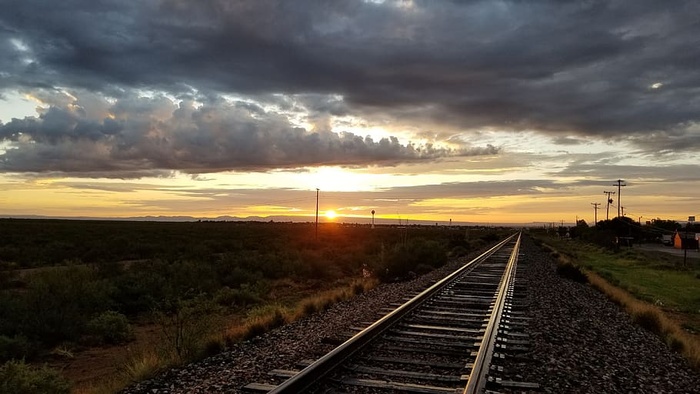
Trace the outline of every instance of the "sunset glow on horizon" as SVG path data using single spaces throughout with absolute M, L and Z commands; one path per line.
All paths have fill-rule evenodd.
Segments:
M 38 0 L 11 3 L 26 19 L 1 16 L 0 45 L 5 52 L 0 67 L 0 218 L 37 216 L 105 218 L 170 217 L 310 220 L 315 216 L 317 188 L 323 220 L 343 222 L 370 218 L 373 209 L 378 219 L 466 223 L 572 223 L 578 218 L 593 223 L 595 202 L 599 221 L 609 209 L 617 215 L 617 199 L 607 208 L 604 191 L 616 191 L 615 180 L 624 179 L 620 200 L 626 216 L 641 221 L 659 218 L 682 221 L 698 213 L 697 198 L 700 187 L 700 113 L 697 109 L 700 70 L 687 66 L 687 59 L 700 58 L 697 24 L 691 24 L 700 4 L 681 10 L 659 4 L 615 3 L 599 9 L 576 3 L 468 2 L 359 2 L 350 7 L 335 5 L 232 2 L 216 12 L 204 3 L 73 3 L 59 6 Z

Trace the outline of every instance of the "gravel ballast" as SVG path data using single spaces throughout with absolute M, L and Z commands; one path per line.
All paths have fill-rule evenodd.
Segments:
M 669 349 L 658 337 L 633 324 L 628 315 L 590 286 L 556 276 L 553 258 L 536 246 L 528 237 L 524 237 L 521 252 L 522 267 L 519 271 L 529 282 L 531 352 L 527 356 L 533 361 L 524 365 L 521 375 L 524 381 L 539 383 L 545 393 L 700 393 L 700 374 L 690 368 L 687 362 Z M 293 369 L 300 360 L 317 358 L 328 352 L 341 340 L 352 334 L 351 328 L 380 318 L 381 310 L 423 290 L 455 269 L 467 260 L 461 260 L 408 282 L 385 284 L 353 299 L 336 304 L 328 310 L 279 328 L 252 340 L 238 344 L 228 351 L 192 364 L 165 372 L 159 376 L 124 389 L 122 393 L 238 393 L 247 383 L 273 383 L 268 372 L 274 369 Z

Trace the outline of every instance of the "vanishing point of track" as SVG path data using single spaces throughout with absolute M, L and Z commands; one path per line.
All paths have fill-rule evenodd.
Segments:
M 496 361 L 503 358 L 505 353 L 526 349 L 528 342 L 522 328 L 527 326 L 527 320 L 515 310 L 513 296 L 521 234 L 515 233 L 363 330 L 329 353 L 306 366 L 300 371 L 276 371 L 282 376 L 289 374 L 290 378 L 278 385 L 250 384 L 243 389 L 250 391 L 263 391 L 273 393 L 371 393 L 378 392 L 453 393 L 475 393 L 537 389 L 537 385 L 500 378 L 498 374 L 502 369 Z

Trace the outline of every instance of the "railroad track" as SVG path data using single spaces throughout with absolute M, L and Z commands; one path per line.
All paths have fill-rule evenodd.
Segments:
M 514 381 L 512 372 L 499 365 L 503 359 L 527 350 L 527 320 L 518 309 L 522 305 L 514 296 L 518 289 L 516 278 L 520 233 L 516 233 L 506 239 L 369 326 L 318 360 L 301 362 L 302 370 L 274 370 L 271 374 L 288 379 L 277 385 L 251 383 L 244 387 L 244 391 L 278 393 L 364 393 L 384 392 L 447 393 L 524 392 L 537 391 L 537 384 Z

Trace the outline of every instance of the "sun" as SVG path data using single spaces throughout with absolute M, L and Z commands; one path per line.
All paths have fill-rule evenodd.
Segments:
M 337 213 L 333 210 L 327 210 L 325 213 L 326 218 L 332 220 L 336 218 L 337 217 Z

